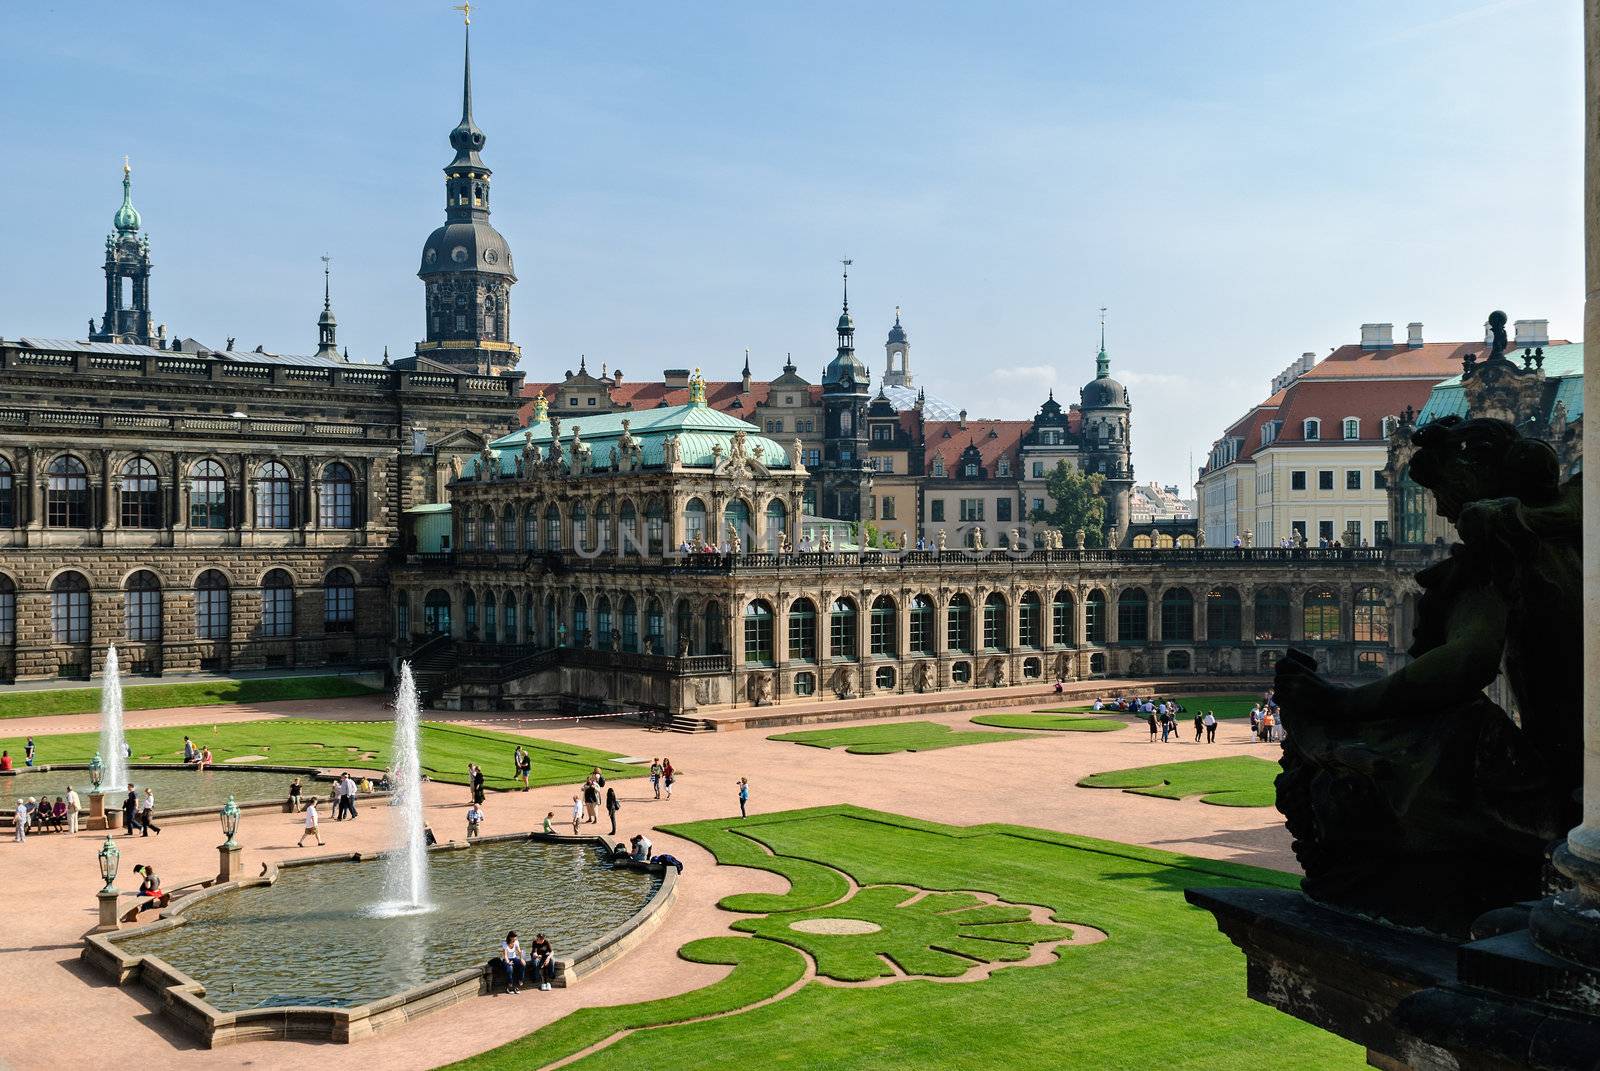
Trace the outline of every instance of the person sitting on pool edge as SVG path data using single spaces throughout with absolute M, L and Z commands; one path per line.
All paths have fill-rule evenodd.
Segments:
M 528 974 L 539 981 L 539 990 L 549 991 L 556 976 L 556 967 L 551 944 L 543 933 L 537 933 L 528 950 Z

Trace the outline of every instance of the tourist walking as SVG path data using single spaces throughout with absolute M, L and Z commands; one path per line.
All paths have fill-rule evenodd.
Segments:
M 159 827 L 154 824 L 153 817 L 155 802 L 152 788 L 147 786 L 140 802 L 140 822 L 143 828 L 142 836 L 147 837 L 152 829 L 159 835 L 161 831 Z
M 654 793 L 655 799 L 659 800 L 661 797 L 661 783 L 663 768 L 658 758 L 652 758 L 650 768 L 650 780 Z
M 615 792 L 614 788 L 608 787 L 606 791 L 605 805 L 611 825 L 610 834 L 615 836 L 617 832 L 616 823 L 616 816 L 620 806 L 620 802 Z
M 465 816 L 467 825 L 467 834 L 468 839 L 477 838 L 480 834 L 480 826 L 484 819 L 484 812 L 480 804 L 474 803 L 468 809 Z
M 1202 742 L 1204 727 L 1204 713 L 1196 713 L 1194 720 L 1195 742 Z
M 25 759 L 25 766 L 30 767 L 35 766 L 36 750 L 35 741 L 30 735 L 26 740 L 24 753 Z
M 330 808 L 336 821 L 343 821 L 345 812 L 344 797 L 345 789 L 342 775 L 333 780 L 330 790 Z
M 343 799 L 347 815 L 352 821 L 358 817 L 356 802 L 358 792 L 354 778 L 347 772 L 343 775 L 344 789 Z
M 475 764 L 470 764 L 470 779 L 472 802 L 482 804 L 485 798 L 485 791 L 484 787 L 485 781 L 484 775 L 480 767 Z
M 1217 720 L 1213 711 L 1207 710 L 1202 718 L 1206 733 L 1206 743 L 1214 743 L 1216 736 Z
M 79 827 L 81 804 L 80 798 L 73 787 L 69 786 L 66 797 L 68 832 L 74 834 L 79 833 Z
M 531 758 L 520 744 L 515 749 L 514 758 L 515 776 L 522 784 L 524 791 L 530 790 L 529 780 L 531 769 Z
M 538 933 L 529 948 L 530 957 L 529 964 L 531 974 L 539 980 L 539 990 L 548 991 L 555 977 L 555 963 L 552 946 L 543 933 Z
M 134 785 L 129 784 L 127 794 L 122 805 L 123 821 L 127 836 L 133 836 L 137 827 L 137 819 L 139 804 L 139 798 Z
M 669 758 L 663 758 L 662 781 L 666 800 L 671 800 L 672 790 L 677 774 Z
M 747 806 L 749 795 L 748 780 L 742 776 L 737 783 L 738 801 L 741 814 L 741 818 L 747 817 Z
M 1149 742 L 1155 742 L 1157 738 L 1158 725 L 1156 716 L 1152 713 L 1146 713 L 1146 719 L 1149 730 Z
M 304 827 L 303 832 L 297 843 L 297 847 L 303 846 L 307 836 L 314 836 L 319 846 L 325 844 L 320 833 L 319 817 L 315 798 L 310 798 L 306 804 L 304 814 Z
M 578 835 L 580 823 L 583 817 L 583 805 L 581 796 L 575 794 L 572 801 L 571 818 L 572 827 L 574 836 Z
M 592 773 L 583 785 L 582 794 L 586 822 L 595 825 L 598 821 L 599 789 L 595 782 Z
M 516 931 L 509 931 L 502 945 L 500 956 L 506 976 L 507 992 L 511 994 L 519 993 L 525 978 L 526 963 Z
M 14 840 L 18 843 L 25 843 L 29 820 L 28 800 L 18 798 L 14 818 Z

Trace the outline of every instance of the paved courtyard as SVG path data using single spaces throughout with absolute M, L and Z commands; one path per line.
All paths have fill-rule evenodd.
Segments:
M 645 780 L 618 781 L 620 838 L 664 824 L 737 814 L 736 780 L 749 777 L 753 813 L 846 802 L 946 824 L 1015 823 L 1292 871 L 1289 838 L 1276 812 L 1074 787 L 1087 774 L 1155 763 L 1247 754 L 1275 759 L 1276 747 L 1250 743 L 1244 722 L 1223 721 L 1215 744 L 1150 743 L 1142 723 L 1117 732 L 1034 732 L 1021 739 L 890 755 L 858 755 L 769 740 L 766 730 L 684 736 L 654 733 L 618 722 L 575 723 L 533 716 L 433 715 L 499 730 L 572 743 L 645 759 L 665 753 L 682 773 L 671 801 L 654 801 Z M 125 1066 L 295 1069 L 330 1056 L 376 1062 L 395 1071 L 433 1067 L 514 1039 L 581 1006 L 628 1003 L 697 989 L 722 977 L 729 968 L 683 962 L 675 951 L 690 939 L 727 934 L 740 916 L 715 908 L 718 899 L 738 891 L 782 891 L 784 882 L 772 873 L 714 865 L 708 852 L 686 841 L 653 832 L 658 851 L 670 851 L 686 862 L 679 898 L 646 945 L 569 989 L 507 998 L 478 998 L 360 1043 L 347 1053 L 299 1043 L 268 1042 L 204 1051 L 169 1027 L 151 995 L 138 988 L 119 990 L 85 974 L 78 966 L 79 937 L 94 923 L 97 834 L 0 842 L 0 895 L 8 906 L 6 936 L 0 955 L 13 1022 L 27 1024 L 28 1047 L 0 1049 L 0 1067 L 20 1070 L 102 1063 L 110 1053 Z M 325 848 L 295 849 L 299 821 L 288 814 L 249 815 L 239 832 L 249 873 L 266 861 L 339 850 L 377 850 L 391 840 L 384 808 L 369 805 L 355 823 L 324 822 Z M 169 823 L 160 837 L 120 839 L 124 889 L 135 863 L 153 863 L 169 888 L 214 873 L 220 833 L 214 820 Z M 130 727 L 309 716 L 370 720 L 388 716 L 380 700 L 361 699 L 267 707 L 154 711 L 129 715 Z M 489 796 L 485 834 L 535 829 L 547 811 L 569 814 L 572 789 L 560 786 Z M 467 790 L 431 783 L 425 793 L 429 821 L 441 841 L 464 836 Z M 14 720 L 0 727 L 8 735 L 91 729 L 93 717 Z M 972 711 L 906 717 L 972 730 Z M 483 934 L 485 959 L 495 950 L 499 933 Z

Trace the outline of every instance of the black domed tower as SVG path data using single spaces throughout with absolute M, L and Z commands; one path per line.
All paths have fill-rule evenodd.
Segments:
M 491 172 L 478 155 L 487 138 L 472 118 L 469 24 L 465 54 L 462 117 L 449 136 L 456 155 L 446 169 L 446 222 L 426 239 L 418 274 L 425 286 L 425 340 L 416 346 L 417 356 L 467 372 L 498 374 L 515 370 L 521 350 L 509 340 L 509 290 L 516 281 L 509 245 L 488 221 Z
M 106 238 L 104 271 L 106 279 L 105 311 L 97 331 L 91 320 L 89 341 L 152 345 L 156 343 L 150 307 L 150 274 L 152 267 L 148 235 L 140 233 L 143 220 L 131 201 L 131 167 L 125 157 L 122 182 L 123 192 L 122 202 L 114 217 L 114 232 Z
M 1081 434 L 1082 471 L 1103 475 L 1102 495 L 1106 500 L 1106 527 L 1107 545 L 1115 548 L 1127 539 L 1133 472 L 1131 457 L 1131 407 L 1127 388 L 1110 376 L 1110 364 L 1105 346 L 1104 323 L 1102 319 L 1096 378 L 1082 388 L 1080 393 L 1082 417 Z
M 825 368 L 821 383 L 824 414 L 824 435 L 818 507 L 824 517 L 857 522 L 863 518 L 863 502 L 870 493 L 871 481 L 866 422 L 869 398 L 870 372 L 855 354 L 853 321 L 848 308 L 848 271 L 851 261 L 845 260 L 843 311 L 838 319 L 836 355 Z

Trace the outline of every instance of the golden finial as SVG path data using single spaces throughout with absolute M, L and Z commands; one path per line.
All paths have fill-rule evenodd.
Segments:
M 462 13 L 464 18 L 464 24 L 470 25 L 470 13 L 471 7 L 470 0 L 466 0 L 461 4 L 452 6 L 452 10 L 458 11 Z
M 129 161 L 129 157 L 125 154 L 123 168 L 125 175 L 129 174 L 131 171 L 131 166 Z

